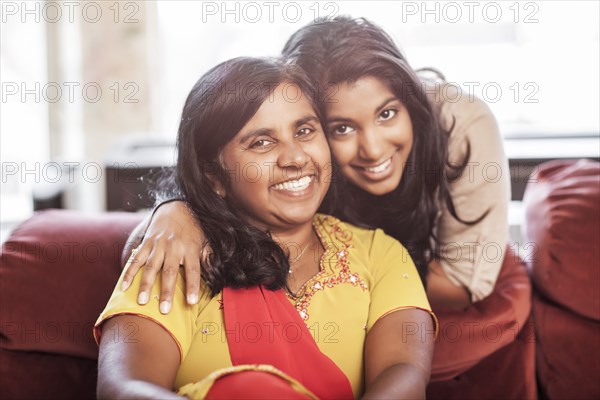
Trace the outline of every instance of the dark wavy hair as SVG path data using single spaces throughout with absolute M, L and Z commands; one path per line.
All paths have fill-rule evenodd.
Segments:
M 261 285 L 271 290 L 286 288 L 289 268 L 288 254 L 267 233 L 245 222 L 243 206 L 229 196 L 222 198 L 215 192 L 213 184 L 216 178 L 228 189 L 233 181 L 219 158 L 223 148 L 255 114 L 261 105 L 278 85 L 285 82 L 297 84 L 312 103 L 313 89 L 308 79 L 300 69 L 279 59 L 243 58 L 233 59 L 217 65 L 199 79 L 190 92 L 184 105 L 177 138 L 178 159 L 175 171 L 175 185 L 202 227 L 206 238 L 205 245 L 210 252 L 206 263 L 202 263 L 201 276 L 213 296 L 222 290 L 225 286 L 237 288 Z
M 332 19 L 318 20 L 300 29 L 289 38 L 283 50 L 283 56 L 298 64 L 318 86 L 319 106 L 323 115 L 328 93 L 332 92 L 338 84 L 356 81 L 363 77 L 369 76 L 379 78 L 407 108 L 413 127 L 413 146 L 406 164 L 401 181 L 397 188 L 388 194 L 377 196 L 364 191 L 347 181 L 340 173 L 336 173 L 327 210 L 342 219 L 361 226 L 381 228 L 401 242 L 406 247 L 414 261 L 424 282 L 429 261 L 439 256 L 438 243 L 434 228 L 441 204 L 445 204 L 454 217 L 467 224 L 476 223 L 461 220 L 456 213 L 449 191 L 448 180 L 460 173 L 468 161 L 469 154 L 462 166 L 452 166 L 448 161 L 448 138 L 453 126 L 446 130 L 439 119 L 439 110 L 428 100 L 425 89 L 425 83 L 410 66 L 391 38 L 379 27 L 364 18 L 353 19 L 349 17 L 342 16 Z

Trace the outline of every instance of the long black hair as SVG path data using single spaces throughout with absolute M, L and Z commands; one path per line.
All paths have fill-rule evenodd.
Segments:
M 283 50 L 283 56 L 298 64 L 318 86 L 319 102 L 323 116 L 328 93 L 332 93 L 336 85 L 348 82 L 355 82 L 363 77 L 371 76 L 380 79 L 407 108 L 413 127 L 413 146 L 405 166 L 400 184 L 391 192 L 381 196 L 372 195 L 349 182 L 338 171 L 332 185 L 333 195 L 329 197 L 328 211 L 343 219 L 361 226 L 381 228 L 404 244 L 419 270 L 422 278 L 426 277 L 427 265 L 432 258 L 439 256 L 435 225 L 441 205 L 446 205 L 453 216 L 462 222 L 470 224 L 480 221 L 463 221 L 457 215 L 450 195 L 448 180 L 458 175 L 467 163 L 469 154 L 462 166 L 452 166 L 448 161 L 448 138 L 454 124 L 449 129 L 445 128 L 439 118 L 439 110 L 428 100 L 425 83 L 410 66 L 391 38 L 379 27 L 363 18 L 354 19 L 342 16 L 331 19 L 318 20 L 300 29 L 289 38 Z
M 224 199 L 215 192 L 214 183 L 217 178 L 226 189 L 232 184 L 232 178 L 219 159 L 222 149 L 256 113 L 261 105 L 278 85 L 285 82 L 297 84 L 310 101 L 313 90 L 308 79 L 301 70 L 280 60 L 241 57 L 221 63 L 202 76 L 194 86 L 188 96 L 183 109 L 177 140 L 178 157 L 175 180 L 181 195 L 202 226 L 206 240 L 205 245 L 210 251 L 207 262 L 202 263 L 201 276 L 213 296 L 227 286 L 236 288 L 262 285 L 271 290 L 286 288 L 289 268 L 288 254 L 265 232 L 245 222 L 243 208 L 227 195 Z

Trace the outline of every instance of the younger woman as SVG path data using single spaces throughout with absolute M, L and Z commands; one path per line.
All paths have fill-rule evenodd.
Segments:
M 239 58 L 218 65 L 200 79 L 190 93 L 184 107 L 178 137 L 177 183 L 192 214 L 202 222 L 210 252 L 201 271 L 199 298 L 190 306 L 185 302 L 183 272 L 177 273 L 172 312 L 165 314 L 158 283 L 149 288 L 148 306 L 140 306 L 133 291 L 121 291 L 122 278 L 98 321 L 94 332 L 100 344 L 98 390 L 99 398 L 175 398 L 173 391 L 189 397 L 244 398 L 278 397 L 295 398 L 424 398 L 430 372 L 435 323 L 416 269 L 400 244 L 380 230 L 364 230 L 323 214 L 315 215 L 327 192 L 331 178 L 330 152 L 311 95 L 314 91 L 303 74 L 289 64 L 259 59 Z M 143 274 L 135 274 L 132 284 L 139 285 Z M 217 384 L 224 379 L 228 385 Z

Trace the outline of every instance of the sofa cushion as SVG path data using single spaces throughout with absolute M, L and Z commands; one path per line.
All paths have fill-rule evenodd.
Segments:
M 532 175 L 525 192 L 524 201 L 526 217 L 524 228 L 524 238 L 534 250 L 533 257 L 527 259 L 535 288 L 545 297 L 582 316 L 600 321 L 600 297 L 599 293 L 600 281 L 600 163 L 588 160 L 563 160 L 542 164 L 538 172 Z
M 446 400 L 489 399 L 536 399 L 535 358 L 535 341 L 533 325 L 528 322 L 513 341 L 483 359 L 475 366 L 451 379 L 442 381 L 432 382 L 428 385 L 426 398 L 430 400 L 442 399 Z
M 2 247 L 0 270 L 0 347 L 7 350 L 50 353 L 96 359 L 98 350 L 92 335 L 93 324 L 107 302 L 121 271 L 120 256 L 130 231 L 142 218 L 141 214 L 123 213 L 85 214 L 78 211 L 51 210 L 37 213 L 15 229 Z
M 537 373 L 540 383 L 542 398 L 553 399 L 600 399 L 600 326 L 600 322 L 582 317 L 558 305 L 550 303 L 536 294 L 533 303 L 533 309 L 536 333 L 536 359 Z
M 97 361 L 83 358 L 44 353 L 13 351 L 0 349 L 0 398 L 17 400 L 48 399 L 75 399 L 96 399 Z
M 493 292 L 481 301 L 474 303 L 463 311 L 443 312 L 436 312 L 440 327 L 439 334 L 436 341 L 432 366 L 431 382 L 442 381 L 454 378 L 470 369 L 487 357 L 513 342 L 526 326 L 531 309 L 531 286 L 526 267 L 516 253 L 507 247 L 502 267 Z M 519 379 L 528 382 L 534 379 L 533 373 L 531 376 L 520 376 Z M 490 370 L 486 380 L 491 382 L 494 371 Z

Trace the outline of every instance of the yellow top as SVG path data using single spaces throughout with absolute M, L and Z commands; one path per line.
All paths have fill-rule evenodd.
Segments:
M 305 322 L 320 350 L 337 364 L 349 379 L 356 398 L 363 394 L 364 346 L 366 335 L 378 320 L 389 313 L 406 308 L 420 308 L 430 313 L 435 320 L 417 271 L 406 249 L 397 241 L 380 230 L 367 230 L 342 222 L 335 217 L 319 214 L 313 219 L 313 225 L 326 251 L 321 258 L 320 271 L 307 282 L 300 291 L 297 299 L 290 299 Z M 176 390 L 187 384 L 199 381 L 218 369 L 232 367 L 228 348 L 222 306 L 221 292 L 211 299 L 207 290 L 202 292 L 198 304 L 189 307 L 185 299 L 185 286 L 183 272 L 179 272 L 172 310 L 167 316 L 159 312 L 160 283 L 155 283 L 148 304 L 144 306 L 137 305 L 137 291 L 142 273 L 137 274 L 129 290 L 125 292 L 120 291 L 122 275 L 106 307 L 97 320 L 94 335 L 99 342 L 99 325 L 108 318 L 120 314 L 133 314 L 153 320 L 164 328 L 173 337 L 181 352 L 181 362 L 175 382 Z M 227 327 L 242 338 L 256 338 L 258 328 L 253 325 L 249 327 Z M 435 332 L 421 332 L 424 336 Z

